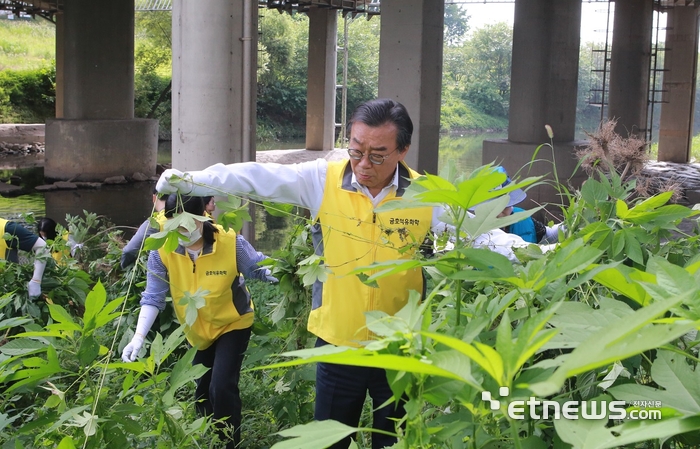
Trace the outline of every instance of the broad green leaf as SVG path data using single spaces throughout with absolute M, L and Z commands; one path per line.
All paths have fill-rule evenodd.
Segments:
M 15 414 L 15 415 L 11 417 L 7 414 L 6 413 L 0 412 L 0 432 L 1 432 L 6 428 L 12 424 L 15 420 L 21 416 L 20 414 Z
M 112 311 L 116 310 L 123 302 L 126 298 L 122 296 L 111 301 L 99 312 L 95 320 L 95 327 L 98 329 L 115 319 L 123 314 L 119 311 L 112 313 Z
M 421 267 L 428 264 L 433 264 L 432 260 L 427 262 L 413 259 L 403 260 L 395 260 L 378 262 L 371 265 L 357 268 L 350 272 L 349 274 L 365 274 L 368 272 L 374 272 L 362 282 L 370 283 L 387 276 L 413 269 Z
M 614 258 L 623 253 L 625 246 L 626 239 L 625 238 L 625 229 L 620 229 L 613 235 L 613 239 L 611 249 L 610 257 Z
M 683 268 L 672 264 L 665 259 L 657 256 L 649 259 L 646 270 L 656 276 L 656 283 L 662 290 L 667 292 L 666 297 L 674 295 L 679 295 L 689 291 L 698 289 L 698 285 L 695 279 Z
M 595 206 L 598 202 L 605 201 L 609 198 L 606 190 L 602 184 L 597 180 L 592 178 L 588 178 L 584 183 L 581 188 L 581 193 L 583 200 L 587 202 L 590 206 Z
M 622 447 L 629 444 L 655 440 L 660 440 L 683 433 L 697 431 L 700 427 L 700 416 L 685 418 L 672 418 L 659 421 L 644 420 L 628 421 L 623 424 L 609 428 L 605 427 L 607 420 L 568 420 L 564 419 L 554 420 L 555 429 L 562 440 L 572 445 L 574 449 L 605 449 Z
M 210 294 L 209 290 L 204 290 L 200 287 L 198 287 L 197 291 L 193 293 L 185 291 L 178 304 L 186 307 L 185 314 L 185 324 L 190 327 L 192 327 L 197 319 L 198 315 L 198 310 L 206 305 L 206 296 Z
M 323 264 L 323 258 L 314 254 L 299 262 L 299 267 L 297 270 L 297 274 L 302 277 L 303 284 L 308 287 L 314 284 L 317 280 L 322 283 L 326 281 L 329 273 L 330 273 L 330 269 Z
M 90 365 L 95 359 L 99 353 L 100 346 L 92 335 L 89 335 L 82 338 L 80 347 L 77 354 L 79 360 L 81 364 L 85 367 Z
M 83 317 L 83 335 L 89 335 L 96 329 L 96 317 L 103 307 L 106 301 L 106 292 L 102 284 L 99 280 L 88 295 L 85 302 L 85 311 Z
M 379 368 L 427 375 L 440 376 L 469 383 L 470 379 L 464 379 L 449 371 L 435 366 L 426 360 L 420 360 L 401 356 L 386 354 L 380 354 L 360 348 L 351 348 L 343 347 L 328 349 L 324 351 L 310 350 L 303 350 L 284 353 L 285 356 L 296 356 L 305 358 L 253 368 L 250 370 L 279 368 L 321 362 L 358 366 Z
M 20 334 L 11 340 L 7 341 L 4 345 L 0 346 L 0 353 L 10 356 L 25 355 L 45 350 L 49 346 L 47 342 L 37 340 L 30 338 L 21 338 L 29 335 L 24 334 Z
M 144 242 L 143 246 L 143 250 L 146 251 L 152 250 L 156 250 L 160 248 L 164 245 L 166 241 L 168 236 L 168 232 L 162 232 L 158 233 L 155 233 L 147 237 Z M 157 236 L 157 234 L 162 234 L 162 236 Z
M 500 225 L 498 216 L 506 206 L 509 200 L 508 196 L 503 196 L 488 203 L 480 205 L 474 208 L 474 216 L 466 219 L 463 223 L 462 231 L 466 232 L 469 236 L 473 238 L 486 233 L 494 229 L 498 229 Z
M 452 337 L 436 333 L 423 331 L 421 334 L 460 352 L 476 363 L 500 385 L 505 385 L 506 380 L 504 377 L 504 366 L 502 358 L 493 348 L 475 341 L 473 345 Z
M 81 328 L 74 321 L 71 315 L 62 307 L 58 305 L 54 304 L 48 304 L 49 310 L 51 317 L 58 323 L 51 326 L 52 329 L 57 329 L 69 331 L 81 331 Z
M 179 389 L 186 384 L 196 380 L 206 373 L 209 369 L 200 364 L 192 366 L 192 361 L 197 352 L 197 348 L 190 348 L 184 355 L 180 357 L 173 368 L 168 380 L 169 384 L 169 388 L 163 395 L 163 400 L 166 405 L 170 405 L 174 403 L 174 396 Z
M 81 427 L 87 437 L 89 437 L 95 434 L 97 429 L 97 424 L 98 416 L 92 414 L 85 410 L 82 414 L 77 414 L 72 417 L 72 421 L 65 424 L 73 427 Z
M 657 352 L 657 357 L 652 364 L 651 371 L 652 378 L 663 390 L 642 385 L 632 384 L 624 384 L 612 387 L 607 390 L 617 398 L 630 402 L 644 400 L 661 401 L 663 407 L 669 407 L 687 415 L 700 415 L 700 371 L 693 370 L 682 355 L 674 352 L 661 350 Z
M 307 424 L 298 425 L 291 428 L 277 432 L 277 434 L 291 439 L 279 442 L 273 445 L 270 449 L 324 449 L 361 430 L 369 430 L 359 428 L 351 427 L 333 420 L 325 420 L 323 421 L 314 421 Z
M 502 278 L 507 278 L 515 276 L 515 272 L 513 268 L 513 264 L 505 256 L 488 249 L 480 248 L 462 248 L 455 251 L 463 258 L 465 263 L 479 270 L 486 272 L 490 275 L 496 276 Z M 452 278 L 459 279 L 456 273 Z
M 633 300 L 641 305 L 646 305 L 651 301 L 651 297 L 646 291 L 642 283 L 655 283 L 656 280 L 654 275 L 634 268 L 622 265 L 617 266 L 605 269 L 594 276 L 593 279 L 614 292 L 625 296 Z
M 8 329 L 25 325 L 25 324 L 33 322 L 33 320 L 29 318 L 23 317 L 12 317 L 10 318 L 4 319 L 0 321 L 0 330 Z M 0 345 L 0 350 L 2 347 Z
M 618 199 L 616 202 L 616 214 L 619 218 L 624 219 L 627 217 L 628 213 L 628 208 L 625 202 L 621 200 Z
M 558 332 L 554 329 L 543 330 L 555 312 L 562 303 L 558 303 L 547 310 L 536 314 L 535 316 L 528 318 L 519 330 L 512 352 L 516 357 L 512 360 L 508 366 L 507 374 L 509 378 L 515 377 L 517 371 L 521 369 L 529 359 Z
M 475 378 L 472 374 L 470 359 L 459 351 L 452 349 L 444 351 L 439 351 L 429 355 L 428 358 L 436 367 L 443 369 L 458 376 L 462 381 L 477 391 L 482 390 L 481 382 Z M 460 384 L 460 388 L 464 388 L 464 384 Z
M 634 234 L 634 232 L 624 232 L 625 240 L 625 253 L 629 259 L 640 265 L 644 265 L 644 257 L 642 248 L 638 238 Z
M 276 203 L 267 201 L 263 201 L 263 205 L 266 211 L 271 215 L 277 217 L 286 217 L 292 214 L 294 210 L 295 206 L 291 204 L 281 203 Z
M 697 323 L 685 321 L 680 321 L 670 324 L 651 324 L 655 319 L 670 309 L 687 300 L 692 295 L 688 294 L 651 304 L 632 313 L 624 320 L 618 320 L 601 328 L 591 335 L 576 348 L 547 382 L 530 385 L 529 388 L 538 395 L 543 397 L 551 395 L 559 390 L 567 378 L 632 356 L 657 347 L 675 339 L 695 328 Z
M 22 360 L 22 364 L 27 368 L 17 370 L 9 375 L 5 379 L 6 383 L 16 381 L 9 387 L 5 391 L 7 394 L 29 384 L 40 382 L 52 377 L 57 374 L 64 371 L 59 362 L 56 349 L 52 346 L 46 347 L 46 359 L 35 357 Z
M 589 268 L 602 255 L 602 251 L 585 245 L 582 239 L 577 239 L 566 246 L 556 251 L 554 257 L 547 262 L 545 267 L 544 274 L 547 281 L 550 282 L 569 275 L 581 272 Z
M 76 449 L 76 447 L 73 440 L 70 436 L 65 436 L 56 447 L 56 449 Z

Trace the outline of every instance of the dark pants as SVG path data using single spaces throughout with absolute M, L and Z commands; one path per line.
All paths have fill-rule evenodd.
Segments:
M 233 432 L 233 441 L 229 441 L 226 446 L 227 449 L 233 449 L 239 444 L 241 439 L 240 430 L 242 409 L 238 384 L 244 354 L 247 348 L 251 333 L 251 328 L 240 330 L 233 330 L 222 335 L 208 348 L 197 352 L 193 360 L 193 365 L 200 364 L 211 369 L 196 381 L 197 386 L 195 393 L 197 411 L 201 416 L 212 415 L 213 419 L 225 418 L 225 425 Z M 219 432 L 220 437 L 225 441 L 223 432 Z
M 368 390 L 374 408 L 378 407 L 392 397 L 392 392 L 388 383 L 385 369 L 361 367 L 323 363 L 318 363 L 316 373 L 316 388 L 315 419 L 319 421 L 323 420 L 332 419 L 350 426 L 358 427 L 364 403 Z M 373 428 L 395 433 L 395 420 L 390 418 L 400 418 L 406 415 L 402 405 L 393 402 L 386 406 L 373 412 Z M 372 449 L 378 449 L 396 444 L 397 438 L 376 433 L 372 433 Z M 347 449 L 351 441 L 349 437 L 330 447 L 332 449 Z M 327 343 L 319 338 L 315 347 L 321 346 Z

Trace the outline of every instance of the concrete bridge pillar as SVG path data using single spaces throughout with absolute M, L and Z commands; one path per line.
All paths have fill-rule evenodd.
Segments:
M 615 131 L 623 137 L 634 135 L 645 139 L 647 128 L 647 117 L 650 58 L 652 37 L 653 0 L 615 0 L 610 72 L 608 118 L 618 120 Z
M 172 143 L 172 166 L 182 170 L 198 170 L 219 162 L 230 163 L 255 160 L 255 154 L 257 43 L 257 3 L 252 0 L 173 0 Z
M 58 48 L 57 85 L 57 118 L 46 122 L 46 140 L 45 177 L 52 179 L 98 181 L 110 176 L 121 175 L 129 176 L 138 171 L 150 176 L 155 176 L 158 120 L 134 119 L 134 0 L 115 2 L 104 0 L 65 0 L 63 13 L 59 21 L 57 41 Z
M 326 8 L 312 8 L 308 11 L 309 23 L 309 36 L 307 82 L 306 144 L 306 150 L 333 150 L 335 143 L 335 128 L 337 48 L 337 10 Z
M 693 6 L 685 6 L 677 5 L 668 11 L 666 31 L 664 65 L 665 70 L 663 80 L 664 101 L 661 106 L 658 154 L 658 161 L 684 163 L 689 162 L 693 129 L 695 90 L 697 76 L 698 38 L 699 34 L 698 9 Z
M 414 129 L 410 150 L 405 159 L 408 165 L 420 172 L 437 173 L 439 140 L 443 42 L 444 2 L 432 0 L 383 0 L 381 4 L 381 23 L 378 90 L 379 97 L 396 99 L 406 107 L 413 121 Z
M 511 176 L 519 172 L 519 176 L 546 175 L 551 179 L 555 168 L 550 161 L 555 160 L 557 173 L 561 179 L 569 179 L 574 173 L 576 162 L 572 151 L 580 144 L 574 141 L 577 94 L 581 15 L 581 0 L 515 0 L 514 15 L 511 87 L 508 139 L 484 141 L 482 160 L 484 164 L 495 162 L 504 166 Z M 530 189 L 525 207 L 545 203 L 562 203 L 556 191 L 549 186 L 541 185 Z M 535 158 L 539 161 L 531 164 L 538 146 L 550 142 L 545 126 L 550 124 L 554 134 L 552 141 L 554 148 L 543 147 Z M 578 174 L 573 183 L 582 182 L 582 175 Z

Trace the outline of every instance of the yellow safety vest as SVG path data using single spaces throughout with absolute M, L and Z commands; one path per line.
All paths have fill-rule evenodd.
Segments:
M 8 220 L 7 220 L 0 218 L 0 259 L 5 261 L 6 253 L 9 248 L 6 241 L 3 237 L 5 233 L 5 227 Z
M 421 269 L 413 269 L 389 276 L 378 280 L 379 289 L 364 285 L 355 275 L 347 274 L 356 268 L 368 266 L 376 262 L 411 258 L 430 230 L 432 217 L 432 207 L 419 208 L 380 213 L 375 213 L 371 200 L 352 186 L 351 181 L 352 172 L 349 162 L 328 162 L 324 195 L 319 211 L 315 234 L 316 242 L 321 232 L 322 245 L 316 244 L 317 252 L 323 254 L 325 265 L 332 271 L 325 283 L 315 285 L 313 303 L 308 323 L 308 330 L 331 344 L 337 345 L 360 346 L 359 342 L 369 340 L 372 334 L 367 330 L 364 312 L 377 310 L 393 315 L 406 304 L 410 289 L 423 293 L 424 281 Z M 390 194 L 381 203 L 399 200 L 404 190 L 419 174 L 401 163 L 399 167 L 399 190 Z M 408 245 L 415 245 L 410 250 L 401 252 Z
M 193 263 L 185 248 L 181 244 L 174 252 L 168 253 L 162 248 L 158 250 L 161 258 L 169 273 L 170 291 L 176 314 L 180 323 L 185 323 L 186 304 L 179 304 L 186 292 L 194 293 L 199 289 L 208 291 L 205 306 L 199 309 L 196 321 L 186 331 L 186 336 L 191 345 L 200 350 L 207 349 L 220 335 L 233 330 L 245 329 L 252 326 L 254 317 L 253 305 L 242 275 L 238 272 L 236 260 L 236 234 L 232 231 L 226 232 L 218 225 L 219 232 L 215 234 L 215 241 L 213 245 L 205 244 L 197 260 Z

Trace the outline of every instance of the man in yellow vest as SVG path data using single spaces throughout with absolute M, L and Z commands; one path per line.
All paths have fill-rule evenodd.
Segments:
M 356 268 L 383 261 L 410 258 L 413 251 L 405 251 L 406 239 L 421 242 L 428 232 L 444 232 L 447 226 L 438 219 L 443 210 L 430 207 L 380 213 L 373 211 L 381 204 L 400 199 L 410 182 L 420 175 L 403 163 L 412 141 L 413 124 L 405 107 L 392 99 L 376 99 L 359 106 L 350 119 L 349 161 L 328 162 L 324 159 L 291 165 L 248 162 L 228 165 L 216 164 L 204 170 L 184 173 L 174 169 L 166 170 L 157 183 L 159 193 L 177 192 L 194 195 L 247 195 L 253 198 L 293 204 L 309 209 L 314 220 L 313 239 L 316 252 L 324 257 L 324 263 L 332 272 L 324 283 L 317 282 L 313 289 L 312 309 L 307 328 L 318 337 L 316 347 L 328 344 L 358 347 L 372 338 L 366 327 L 365 312 L 377 310 L 393 315 L 406 304 L 410 290 L 424 291 L 424 280 L 420 270 L 411 270 L 380 279 L 378 288 L 371 288 L 349 273 Z M 393 397 L 384 370 L 379 369 L 319 363 L 317 367 L 315 420 L 331 419 L 353 426 L 358 426 L 367 390 L 374 404 L 373 428 L 395 433 L 395 420 L 405 414 L 401 405 L 379 406 Z M 478 238 L 475 244 L 487 246 L 514 259 L 511 247 L 527 245 L 518 237 L 495 230 Z M 374 433 L 371 446 L 376 449 L 395 444 L 396 438 Z M 347 449 L 350 437 L 331 447 Z
M 18 223 L 0 218 L 0 255 L 0 259 L 19 263 L 18 250 L 29 252 L 34 252 L 35 255 L 33 275 L 27 286 L 28 294 L 30 298 L 35 298 L 41 296 L 41 284 L 46 264 L 47 258 L 50 257 L 46 249 L 46 242 L 41 238 L 28 230 Z

